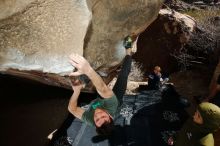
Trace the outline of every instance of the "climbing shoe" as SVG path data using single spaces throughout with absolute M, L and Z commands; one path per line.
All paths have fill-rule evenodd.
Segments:
M 126 49 L 133 47 L 132 46 L 132 40 L 131 36 L 127 36 L 124 38 L 123 45 Z

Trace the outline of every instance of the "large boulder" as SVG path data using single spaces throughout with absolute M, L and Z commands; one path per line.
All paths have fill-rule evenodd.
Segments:
M 196 28 L 196 24 L 195 20 L 191 17 L 169 9 L 161 9 L 158 18 L 139 36 L 137 46 L 137 52 L 134 56 L 135 60 L 143 65 L 143 70 L 147 72 L 151 72 L 154 66 L 158 65 L 161 66 L 163 71 L 170 73 L 174 72 L 179 70 L 179 61 L 178 57 L 181 57 L 185 44 L 190 40 L 191 34 Z
M 77 53 L 85 56 L 96 70 L 103 67 L 108 69 L 113 66 L 118 64 L 124 56 L 125 52 L 122 46 L 122 41 L 125 36 L 132 33 L 136 35 L 140 33 L 154 21 L 157 17 L 162 1 L 139 0 L 134 1 L 128 0 L 122 0 L 118 1 L 114 0 L 109 1 L 105 0 L 67 0 L 63 1 L 57 0 L 9 0 L 5 1 L 0 0 L 0 7 L 1 12 L 0 17 L 0 73 L 10 74 L 36 80 L 48 84 L 69 88 L 70 84 L 67 75 L 74 69 L 68 62 L 68 56 L 72 53 Z

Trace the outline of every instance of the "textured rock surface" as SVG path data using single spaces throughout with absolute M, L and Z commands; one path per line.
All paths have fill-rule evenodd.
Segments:
M 166 5 L 170 8 L 174 10 L 179 12 L 183 12 L 193 10 L 200 10 L 199 8 L 191 4 L 187 3 L 183 1 L 171 0 L 167 0 L 165 1 L 165 5 Z
M 91 14 L 87 8 L 85 1 L 75 1 L 66 0 L 65 2 L 56 0 L 47 0 L 45 1 L 41 0 L 30 3 L 21 11 L 5 18 L 1 20 L 0 27 L 0 52 L 1 70 L 11 68 L 22 70 L 35 70 L 45 72 L 56 73 L 60 74 L 71 70 L 71 67 L 68 62 L 68 55 L 72 52 L 83 53 L 83 39 L 86 33 L 87 27 L 89 23 Z
M 144 30 L 151 22 L 156 19 L 161 5 L 161 1 L 143 0 L 134 1 L 128 0 L 122 0 L 118 1 L 114 0 L 110 1 L 104 0 L 67 0 L 63 1 L 55 0 L 29 0 L 25 1 L 17 0 L 7 0 L 9 1 L 0 0 L 1 5 L 0 8 L 3 12 L 0 16 L 0 70 L 2 73 L 11 74 L 37 80 L 48 84 L 66 87 L 70 87 L 68 81 L 64 76 L 73 69 L 68 62 L 68 55 L 73 52 L 84 55 L 97 70 L 100 66 L 109 68 L 121 61 L 125 54 L 124 50 L 122 47 L 122 39 L 127 35 L 132 33 L 137 34 Z
M 124 50 L 122 46 L 122 39 L 129 34 L 138 34 L 143 31 L 156 19 L 161 5 L 161 1 L 141 0 L 136 1 L 134 0 L 113 0 L 109 1 L 105 0 L 102 1 L 98 0 L 93 0 L 88 3 L 90 8 L 92 8 L 92 20 L 90 26 L 90 31 L 87 33 L 85 41 L 85 48 L 84 53 L 85 57 L 89 59 L 93 64 L 95 68 L 99 67 L 101 65 L 105 64 L 110 65 L 115 63 L 115 61 L 120 61 L 124 56 Z
M 23 10 L 27 5 L 36 0 L 0 0 L 0 19 L 3 19 L 12 15 L 18 12 Z
M 137 46 L 138 50 L 134 57 L 136 61 L 142 63 L 145 71 L 150 72 L 152 71 L 153 67 L 157 65 L 161 66 L 163 71 L 171 73 L 172 72 L 177 71 L 178 67 L 178 63 L 176 59 L 173 55 L 179 55 L 181 51 L 183 48 L 184 44 L 188 42 L 190 38 L 190 33 L 194 31 L 196 25 L 195 21 L 192 17 L 173 11 L 166 9 L 161 9 L 158 18 L 139 36 Z

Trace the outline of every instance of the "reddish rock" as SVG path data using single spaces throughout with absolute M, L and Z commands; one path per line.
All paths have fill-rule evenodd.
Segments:
M 142 63 L 144 68 L 144 71 L 151 72 L 154 66 L 158 65 L 161 66 L 163 71 L 171 73 L 178 70 L 178 63 L 177 61 L 172 55 L 180 52 L 184 45 L 185 44 L 189 41 L 190 37 L 190 33 L 194 31 L 196 25 L 195 20 L 191 17 L 187 15 L 181 14 L 177 12 L 166 9 L 161 9 L 158 18 L 139 36 L 137 44 L 137 52 L 134 56 L 135 60 L 138 62 Z

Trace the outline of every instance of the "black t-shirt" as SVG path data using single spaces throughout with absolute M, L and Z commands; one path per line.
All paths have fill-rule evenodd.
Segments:
M 148 76 L 148 89 L 151 90 L 158 90 L 160 85 L 160 76 L 159 76 L 154 73 L 153 73 L 149 75 Z

